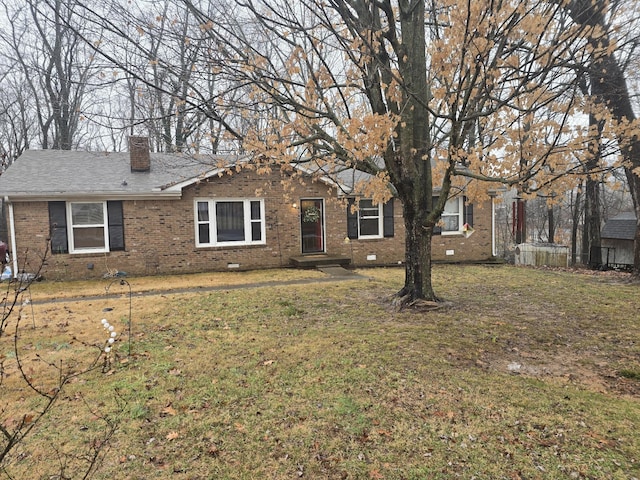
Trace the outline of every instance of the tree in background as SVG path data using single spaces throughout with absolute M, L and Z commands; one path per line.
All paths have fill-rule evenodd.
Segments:
M 622 167 L 625 173 L 633 201 L 637 221 L 633 275 L 640 278 L 640 133 L 638 121 L 634 111 L 625 73 L 625 63 L 634 59 L 633 55 L 638 44 L 638 37 L 634 27 L 637 20 L 636 16 L 629 16 L 625 11 L 619 10 L 620 3 L 601 0 L 573 0 L 567 3 L 567 9 L 575 23 L 580 26 L 587 26 L 592 35 L 587 38 L 593 53 L 587 64 L 587 71 L 590 81 L 594 120 L 598 130 L 609 129 L 610 136 L 618 141 Z
M 206 34 L 187 8 L 178 1 L 126 3 L 112 2 L 96 6 L 74 1 L 76 13 L 83 23 L 94 24 L 100 35 L 82 32 L 81 36 L 108 64 L 114 84 L 113 91 L 127 108 L 121 109 L 118 120 L 128 134 L 143 133 L 150 136 L 153 149 L 157 151 L 183 151 L 187 153 L 211 153 L 241 150 L 241 141 L 248 122 L 235 109 L 235 98 L 247 96 L 247 87 L 235 84 L 220 68 L 219 45 Z M 229 18 L 230 12 L 223 10 L 220 14 L 223 19 Z
M 1 35 L 5 51 L 15 71 L 8 73 L 13 79 L 13 85 L 21 87 L 14 93 L 28 92 L 28 101 L 20 107 L 33 111 L 38 131 L 36 137 L 26 144 L 32 147 L 63 149 L 75 148 L 78 144 L 78 127 L 82 117 L 81 113 L 87 92 L 93 88 L 92 81 L 95 73 L 91 51 L 76 32 L 82 30 L 82 26 L 76 23 L 72 7 L 62 0 L 56 0 L 49 5 L 39 0 L 30 0 L 19 4 L 4 2 L 2 6 L 9 21 Z M 24 129 L 31 128 L 23 124 Z M 34 141 L 38 138 L 38 146 Z

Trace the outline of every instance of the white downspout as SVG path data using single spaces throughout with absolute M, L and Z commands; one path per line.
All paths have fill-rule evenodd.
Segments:
M 8 205 L 9 209 L 9 223 L 10 245 L 11 256 L 13 267 L 12 269 L 13 277 L 16 278 L 18 273 L 18 262 L 17 255 L 16 238 L 15 231 L 14 214 L 13 205 L 6 196 L 4 200 Z

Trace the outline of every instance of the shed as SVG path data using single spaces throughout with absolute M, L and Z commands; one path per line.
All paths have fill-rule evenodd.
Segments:
M 607 267 L 616 268 L 623 268 L 634 264 L 634 242 L 637 224 L 635 212 L 624 212 L 607 221 L 604 226 L 601 232 L 601 245 L 602 265 Z

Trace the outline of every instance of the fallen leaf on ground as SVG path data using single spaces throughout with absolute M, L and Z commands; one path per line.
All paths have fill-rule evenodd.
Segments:
M 162 409 L 161 414 L 162 415 L 176 416 L 177 412 L 171 405 L 169 405 Z

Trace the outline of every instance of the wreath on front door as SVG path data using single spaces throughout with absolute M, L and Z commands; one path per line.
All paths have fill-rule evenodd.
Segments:
M 320 219 L 320 215 L 321 213 L 319 208 L 314 205 L 305 209 L 303 213 L 303 222 L 308 223 L 312 223 L 316 222 Z

